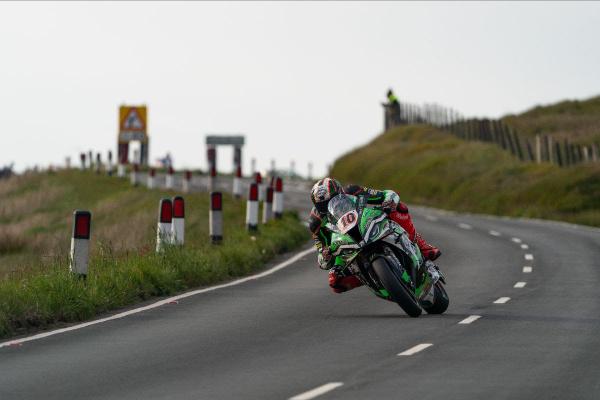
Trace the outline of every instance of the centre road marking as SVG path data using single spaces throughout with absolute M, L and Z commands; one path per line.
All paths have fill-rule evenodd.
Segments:
M 511 240 L 516 243 L 520 243 L 523 241 L 519 238 L 513 237 Z
M 489 233 L 490 235 L 498 237 L 501 236 L 501 233 L 494 230 L 490 230 Z
M 529 249 L 529 246 L 526 244 L 521 244 L 521 249 Z
M 317 397 L 337 388 L 344 384 L 341 382 L 331 382 L 318 387 L 290 398 L 289 400 L 309 400 Z
M 510 299 L 510 297 L 501 297 L 492 303 L 497 304 L 502 304 L 507 303 Z
M 471 230 L 472 228 L 472 226 L 468 224 L 464 223 L 459 223 L 457 226 L 462 229 Z
M 526 282 L 521 282 L 523 281 L 515 283 L 514 288 L 522 288 L 526 286 Z
M 524 256 L 525 260 L 526 260 L 530 261 L 534 259 L 533 255 L 528 253 L 529 254 L 525 254 Z
M 434 344 L 428 343 L 424 343 L 415 346 L 403 352 L 396 354 L 399 356 L 409 356 L 419 352 L 433 345 Z
M 472 315 L 457 323 L 460 324 L 470 324 L 480 318 L 482 317 L 479 315 Z
M 532 267 L 530 266 L 524 266 L 523 269 L 523 273 L 531 273 L 532 271 Z
M 162 300 L 156 302 L 146 306 L 137 308 L 107 317 L 68 327 L 38 334 L 31 336 L 0 343 L 0 348 L 18 345 L 24 343 L 71 331 L 78 330 L 90 326 L 122 318 L 159 307 L 167 304 L 171 304 L 182 299 L 204 293 L 241 284 L 250 281 L 259 279 L 272 274 L 292 264 L 301 259 L 305 256 L 315 251 L 314 247 L 300 252 L 287 260 L 263 272 L 223 284 L 196 290 L 188 292 Z

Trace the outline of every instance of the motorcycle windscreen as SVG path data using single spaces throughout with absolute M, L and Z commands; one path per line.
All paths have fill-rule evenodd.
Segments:
M 358 222 L 358 213 L 356 209 L 356 197 L 344 194 L 340 194 L 330 199 L 328 206 L 328 212 L 336 223 L 337 228 L 343 233 L 346 233 L 354 227 L 355 227 Z

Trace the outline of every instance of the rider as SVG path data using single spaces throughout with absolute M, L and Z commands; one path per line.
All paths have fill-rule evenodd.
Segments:
M 397 193 L 391 190 L 385 190 L 381 191 L 357 185 L 348 185 L 344 187 L 336 180 L 331 178 L 325 178 L 315 183 L 311 191 L 311 199 L 314 206 L 310 213 L 309 226 L 318 251 L 318 262 L 321 269 L 329 269 L 329 284 L 335 293 L 341 293 L 362 285 L 357 276 L 340 274 L 332 265 L 333 258 L 330 252 L 329 245 L 331 238 L 331 231 L 325 226 L 328 221 L 328 204 L 330 199 L 341 193 L 352 195 L 367 195 L 367 204 L 383 207 L 381 208 L 389 214 L 390 219 L 398 223 L 408 234 L 411 241 L 416 242 L 424 258 L 431 260 L 437 259 L 442 253 L 438 248 L 427 243 L 419 233 L 417 233 L 406 205 L 400 199 Z

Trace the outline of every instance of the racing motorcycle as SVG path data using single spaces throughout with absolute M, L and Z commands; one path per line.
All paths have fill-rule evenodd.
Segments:
M 328 212 L 331 218 L 327 227 L 332 231 L 330 250 L 335 259 L 334 268 L 343 275 L 353 274 L 378 297 L 397 303 L 410 317 L 419 317 L 423 309 L 430 314 L 440 314 L 448 310 L 449 298 L 444 286 L 445 278 L 437 265 L 428 260 L 424 260 L 418 247 L 410 241 L 408 234 L 401 226 L 389 218 L 387 213 L 379 207 L 367 207 L 366 197 L 340 194 L 331 199 L 328 205 Z

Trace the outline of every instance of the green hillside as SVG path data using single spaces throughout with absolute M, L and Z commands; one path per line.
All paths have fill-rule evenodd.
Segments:
M 336 160 L 330 174 L 343 181 L 396 190 L 402 199 L 408 203 L 425 205 L 461 211 L 563 220 L 583 224 L 600 226 L 600 163 L 561 168 L 546 163 L 538 164 L 521 162 L 496 145 L 465 141 L 426 125 L 415 125 L 395 128 L 381 135 L 367 145 L 356 149 Z
M 501 119 L 523 135 L 530 136 L 537 134 L 547 134 L 559 139 L 569 138 L 574 143 L 585 145 L 593 143 L 600 143 L 600 96 L 584 100 L 569 100 L 546 106 L 539 106 L 518 115 L 508 115 Z

